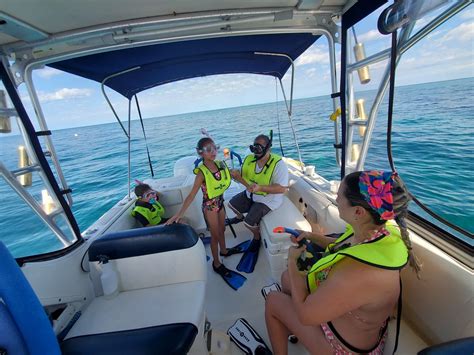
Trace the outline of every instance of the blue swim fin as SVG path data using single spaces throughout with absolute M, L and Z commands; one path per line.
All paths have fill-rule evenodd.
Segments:
M 237 270 L 242 272 L 251 273 L 253 272 L 258 259 L 258 255 L 260 247 L 261 240 L 253 239 L 247 249 L 242 256 L 240 261 L 237 266 Z
M 213 270 L 220 275 L 227 284 L 233 289 L 237 291 L 245 282 L 247 278 L 239 273 L 228 269 L 222 264 L 218 267 L 216 268 L 212 263 Z
M 250 244 L 251 240 L 247 240 L 234 246 L 230 248 L 227 248 L 227 254 L 224 254 L 220 253 L 221 256 L 226 257 L 236 254 L 245 252 Z

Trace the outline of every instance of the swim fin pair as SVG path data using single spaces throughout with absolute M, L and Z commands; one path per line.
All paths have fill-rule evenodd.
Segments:
M 272 353 L 265 343 L 261 337 L 244 318 L 240 318 L 228 329 L 227 333 L 232 341 L 246 354 L 251 355 L 272 355 Z
M 227 254 L 224 254 L 220 253 L 220 256 L 225 257 L 227 257 L 235 254 L 244 253 L 247 249 L 250 244 L 250 240 L 247 240 L 234 246 L 230 248 L 227 248 Z
M 235 271 L 227 269 L 224 265 L 225 264 L 221 264 L 219 267 L 215 267 L 213 262 L 212 265 L 214 272 L 218 273 L 229 286 L 236 291 L 244 284 L 247 279 L 246 277 Z
M 252 239 L 248 247 L 242 256 L 240 261 L 237 266 L 237 270 L 242 272 L 251 273 L 253 272 L 258 259 L 258 256 L 261 243 L 261 239 Z

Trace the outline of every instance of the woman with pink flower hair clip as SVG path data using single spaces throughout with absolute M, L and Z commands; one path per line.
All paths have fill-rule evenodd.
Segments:
M 388 321 L 401 297 L 400 271 L 408 262 L 418 274 L 420 267 L 413 253 L 405 221 L 410 196 L 402 180 L 396 173 L 374 170 L 351 173 L 343 179 L 336 198 L 340 217 L 348 223 L 346 230 L 337 240 L 312 232 L 304 232 L 292 241 L 296 242 L 308 238 L 326 250 L 306 274 L 298 270 L 296 261 L 306 247 L 290 247 L 288 258 L 288 269 L 282 276 L 282 292 L 272 292 L 267 296 L 265 317 L 272 346 L 275 354 L 288 354 L 287 337 L 293 333 L 311 354 L 383 354 Z

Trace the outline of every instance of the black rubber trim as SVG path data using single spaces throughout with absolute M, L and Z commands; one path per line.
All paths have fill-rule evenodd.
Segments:
M 66 248 L 47 253 L 40 254 L 23 257 L 16 258 L 16 261 L 20 267 L 27 263 L 34 262 L 38 262 L 52 260 L 59 258 L 71 252 L 82 245 L 86 241 L 81 238 L 77 242 Z
M 70 338 L 61 343 L 61 350 L 63 355 L 84 355 L 97 354 L 106 355 L 129 354 L 151 355 L 162 354 L 179 355 L 188 353 L 198 333 L 196 326 L 190 323 L 178 323 L 151 327 L 113 332 L 80 336 Z
M 37 131 L 35 132 L 36 136 L 48 136 L 52 135 L 52 132 L 50 130 L 47 130 L 43 131 Z
M 341 92 L 335 92 L 337 93 L 333 93 L 329 96 L 333 99 L 341 96 Z
M 191 248 L 198 242 L 199 238 L 193 228 L 188 225 L 182 224 L 173 224 L 168 226 L 164 225 L 140 228 L 107 234 L 94 241 L 89 248 L 89 261 L 100 261 L 104 256 L 110 259 L 119 259 L 138 256 Z
M 64 194 L 72 193 L 72 189 L 70 188 L 66 188 L 68 189 L 62 189 L 61 192 L 64 196 Z
M 408 220 L 414 224 L 418 225 L 422 228 L 427 230 L 432 233 L 437 237 L 445 241 L 471 256 L 474 257 L 474 247 L 465 241 L 436 225 L 413 212 L 409 210 Z M 441 243 L 437 243 L 433 238 L 426 238 L 422 233 L 418 233 L 423 239 L 427 241 L 446 252 L 446 253 L 451 254 L 451 251 L 446 249 Z

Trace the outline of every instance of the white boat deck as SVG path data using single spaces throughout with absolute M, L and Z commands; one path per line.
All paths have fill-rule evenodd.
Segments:
M 205 306 L 207 317 L 210 322 L 213 336 L 213 347 L 210 354 L 235 355 L 244 353 L 226 336 L 227 330 L 239 318 L 245 318 L 264 340 L 271 350 L 271 346 L 266 328 L 264 312 L 265 312 L 265 303 L 261 292 L 261 288 L 279 280 L 274 280 L 271 275 L 269 263 L 265 254 L 264 246 L 261 246 L 258 261 L 252 274 L 240 273 L 248 278 L 245 283 L 239 290 L 235 291 L 228 286 L 219 275 L 212 270 L 211 259 L 207 263 L 208 277 Z M 402 318 L 398 354 L 409 354 L 414 353 L 428 346 Z M 234 238 L 229 227 L 226 227 L 226 247 L 231 247 L 251 238 L 253 234 L 241 223 L 233 226 L 238 238 Z M 393 319 L 389 326 L 389 334 L 386 344 L 384 354 L 392 354 L 395 338 L 395 323 Z M 293 355 L 305 355 L 310 353 L 299 343 L 295 344 L 288 342 L 288 353 Z M 242 254 L 237 254 L 223 259 L 224 264 L 230 269 L 235 270 Z M 206 255 L 211 256 L 210 246 L 206 244 Z M 220 348 L 216 350 L 216 341 L 220 342 Z
M 269 263 L 266 257 L 264 247 L 261 246 L 258 260 L 254 272 L 250 274 L 240 273 L 247 277 L 247 281 L 239 290 L 235 291 L 228 286 L 219 275 L 214 272 L 211 265 L 212 257 L 208 262 L 208 279 L 206 293 L 206 301 L 205 305 L 208 319 L 211 323 L 211 327 L 213 331 L 213 337 L 219 338 L 219 336 L 226 333 L 228 328 L 239 318 L 245 318 L 260 335 L 265 341 L 267 345 L 271 348 L 266 328 L 264 315 L 265 307 L 264 299 L 261 293 L 261 288 L 276 281 L 271 276 Z M 226 243 L 228 248 L 253 237 L 251 233 L 242 223 L 233 226 L 238 238 L 234 238 L 229 227 L 226 228 Z M 237 254 L 223 259 L 224 264 L 230 269 L 235 270 L 241 258 L 242 254 Z M 235 344 L 231 343 L 229 351 L 222 350 L 218 351 L 211 350 L 211 354 L 243 354 Z M 308 354 L 301 344 L 289 344 L 289 353 L 297 355 L 302 354 Z M 210 246 L 206 244 L 206 255 L 211 256 Z M 225 348 L 226 344 L 220 344 Z

